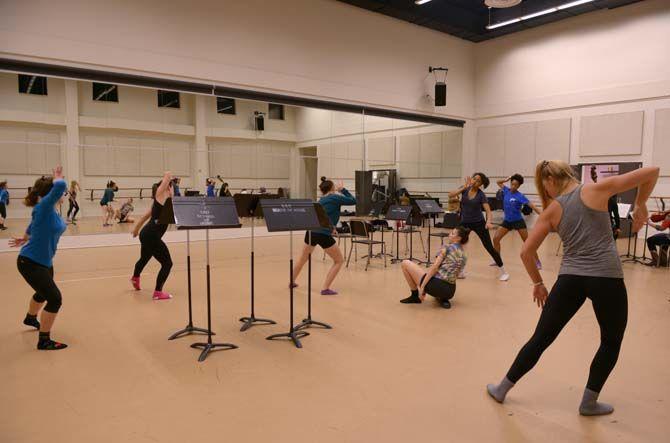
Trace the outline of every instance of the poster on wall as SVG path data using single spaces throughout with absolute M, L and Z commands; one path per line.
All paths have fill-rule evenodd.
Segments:
M 581 180 L 582 184 L 595 183 L 599 179 L 607 178 L 613 176 L 619 175 L 619 164 L 581 164 Z

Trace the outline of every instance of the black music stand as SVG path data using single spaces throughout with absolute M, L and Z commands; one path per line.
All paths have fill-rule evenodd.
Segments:
M 410 216 L 411 212 L 411 206 L 401 205 L 391 205 L 388 209 L 385 217 L 387 221 L 388 220 L 392 220 L 396 221 L 396 257 L 390 261 L 393 263 L 402 262 L 400 261 L 404 260 L 399 258 L 399 226 L 398 221 L 402 221 L 407 222 Z
M 207 295 L 207 333 L 208 337 L 207 342 L 193 343 L 190 348 L 202 349 L 198 361 L 203 362 L 210 352 L 218 349 L 235 349 L 239 347 L 229 343 L 213 343 L 211 327 L 211 289 L 209 243 L 209 230 L 214 229 L 237 228 L 241 227 L 233 199 L 229 197 L 174 197 L 173 202 L 175 223 L 179 229 L 205 229 L 206 237 L 206 273 Z
M 208 334 L 208 330 L 194 326 L 192 316 L 191 264 L 190 249 L 190 230 L 186 229 L 187 243 L 187 271 L 188 293 L 188 322 L 186 327 L 176 332 L 169 337 L 168 340 L 172 340 L 193 334 Z M 174 213 L 172 202 L 172 199 L 167 199 L 161 212 L 159 219 L 159 224 L 175 224 Z
M 312 255 L 310 252 L 308 262 L 308 311 L 307 316 L 300 324 L 295 327 L 295 331 L 313 326 L 317 326 L 326 329 L 332 329 L 332 326 L 326 323 L 313 320 L 311 316 L 311 300 L 312 302 L 311 293 L 311 280 L 312 275 L 311 271 L 312 259 Z M 322 205 L 318 203 L 314 203 L 314 207 L 321 227 L 330 229 L 334 228 Z M 310 245 L 311 243 L 311 231 L 307 231 Z
M 243 332 L 255 325 L 267 325 L 276 324 L 276 322 L 270 319 L 260 318 L 255 318 L 255 273 L 254 242 L 255 214 L 261 196 L 252 194 L 236 194 L 233 196 L 238 214 L 242 217 L 249 217 L 251 221 L 251 309 L 250 316 L 241 318 L 238 320 L 244 323 L 239 331 Z
M 307 230 L 319 228 L 320 225 L 317 214 L 312 201 L 305 199 L 273 199 L 271 200 L 261 199 L 260 204 L 263 210 L 266 221 L 267 228 L 269 232 L 289 232 L 289 238 L 290 248 L 289 250 L 290 258 L 289 262 L 290 268 L 289 290 L 290 294 L 290 330 L 286 333 L 273 334 L 265 339 L 272 340 L 282 338 L 290 338 L 297 348 L 303 348 L 300 339 L 310 334 L 308 332 L 296 329 L 294 325 L 293 248 L 293 230 Z
M 433 221 L 435 215 L 444 213 L 444 210 L 439 206 L 435 200 L 431 199 L 416 199 L 415 201 L 421 215 L 428 216 L 428 241 L 427 256 L 426 261 L 422 261 L 419 263 L 425 263 L 428 268 L 431 264 L 430 248 L 431 230 L 431 226 L 430 219 L 433 218 Z

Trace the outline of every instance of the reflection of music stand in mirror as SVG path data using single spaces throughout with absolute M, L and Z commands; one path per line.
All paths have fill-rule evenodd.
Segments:
M 390 261 L 394 264 L 403 260 L 399 258 L 399 221 L 405 222 L 409 219 L 411 212 L 411 206 L 395 205 L 391 205 L 388 210 L 385 217 L 388 220 L 392 220 L 396 221 L 396 257 Z
M 433 218 L 435 215 L 444 213 L 443 209 L 439 206 L 435 200 L 431 199 L 416 199 L 415 202 L 419 210 L 420 214 L 428 218 L 428 242 L 427 255 L 425 263 L 427 268 L 431 265 L 430 248 L 431 231 L 431 227 L 430 218 Z
M 311 288 L 312 274 L 311 270 L 312 266 L 312 255 L 310 252 L 308 260 L 308 285 L 307 289 L 308 295 L 308 311 L 307 316 L 300 324 L 295 327 L 296 330 L 307 328 L 313 325 L 321 327 L 325 329 L 332 329 L 332 326 L 326 323 L 314 321 L 311 316 L 311 305 L 312 299 L 311 295 L 312 291 Z M 314 206 L 320 226 L 324 228 L 333 229 L 331 222 L 322 205 L 318 203 L 314 203 Z M 311 237 L 312 233 L 311 231 L 307 231 L 309 244 L 311 244 Z
M 191 272 L 190 241 L 190 230 L 186 229 L 187 247 L 187 277 L 188 299 L 188 322 L 186 327 L 176 332 L 169 337 L 168 340 L 173 340 L 188 335 L 200 333 L 205 334 L 209 333 L 207 329 L 200 328 L 193 326 L 192 311 L 192 295 Z M 174 211 L 172 203 L 172 199 L 168 199 L 163 206 L 159 219 L 159 224 L 175 224 Z
M 251 267 L 250 271 L 251 277 L 251 312 L 249 316 L 238 319 L 244 323 L 240 330 L 242 333 L 256 324 L 262 325 L 277 324 L 273 320 L 255 317 L 255 247 L 255 214 L 259 208 L 259 203 L 260 195 L 248 194 L 235 194 L 233 197 L 238 214 L 242 217 L 249 217 L 251 220 Z
M 294 289 L 292 284 L 294 280 L 293 271 L 293 230 L 305 230 L 318 229 L 320 225 L 317 214 L 312 201 L 304 199 L 277 199 L 269 200 L 261 199 L 260 204 L 263 208 L 267 228 L 269 232 L 289 232 L 289 240 L 290 246 L 289 250 L 290 258 L 289 262 L 290 272 L 289 286 L 290 298 L 290 327 L 289 332 L 285 333 L 275 334 L 267 337 L 268 341 L 280 338 L 287 338 L 291 339 L 296 347 L 303 348 L 299 339 L 310 334 L 308 332 L 296 329 L 294 325 Z
M 185 196 L 188 197 L 200 196 L 200 192 L 196 190 L 186 190 L 185 192 Z
M 213 343 L 211 327 L 211 289 L 209 243 L 209 229 L 241 228 L 233 199 L 229 197 L 174 197 L 173 202 L 175 219 L 178 229 L 205 229 L 206 237 L 206 265 L 208 336 L 207 342 L 195 343 L 190 346 L 195 349 L 203 349 L 197 361 L 203 362 L 210 352 L 218 349 L 236 349 L 236 345 L 228 343 Z

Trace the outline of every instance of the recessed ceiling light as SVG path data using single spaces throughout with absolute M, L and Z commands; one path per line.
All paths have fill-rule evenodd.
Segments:
M 427 3 L 432 0 L 415 0 L 415 4 L 420 5 Z

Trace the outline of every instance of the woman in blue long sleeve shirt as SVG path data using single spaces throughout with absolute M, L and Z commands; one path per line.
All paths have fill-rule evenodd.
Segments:
M 308 260 L 316 245 L 320 245 L 334 262 L 326 277 L 321 291 L 321 295 L 335 295 L 338 293 L 330 288 L 344 261 L 343 256 L 333 237 L 333 231 L 327 228 L 321 228 L 311 231 L 311 243 L 309 233 L 310 232 L 306 232 L 304 241 L 305 245 L 303 249 L 302 254 L 296 263 L 293 272 L 294 279 L 296 279 L 305 264 Z M 343 187 L 341 182 L 336 188 L 333 182 L 322 177 L 320 186 L 319 187 L 323 195 L 319 201 L 329 218 L 332 226 L 336 226 L 339 221 L 341 206 L 356 204 L 356 199 L 352 196 L 348 190 Z M 294 281 L 290 285 L 297 287 Z
M 65 197 L 67 185 L 62 175 L 62 167 L 58 166 L 54 171 L 53 177 L 42 177 L 37 180 L 25 200 L 26 205 L 33 208 L 31 221 L 23 238 L 13 238 L 10 242 L 10 246 L 15 247 L 22 246 L 17 261 L 17 268 L 26 281 L 36 291 L 30 301 L 28 312 L 23 324 L 39 329 L 39 337 L 37 345 L 38 350 L 57 350 L 64 349 L 68 345 L 51 340 L 50 331 L 61 306 L 62 300 L 61 294 L 54 281 L 53 260 L 59 239 L 66 228 L 65 222 L 56 211 L 55 207 L 58 202 Z M 37 315 L 45 302 L 46 302 L 39 321 Z

